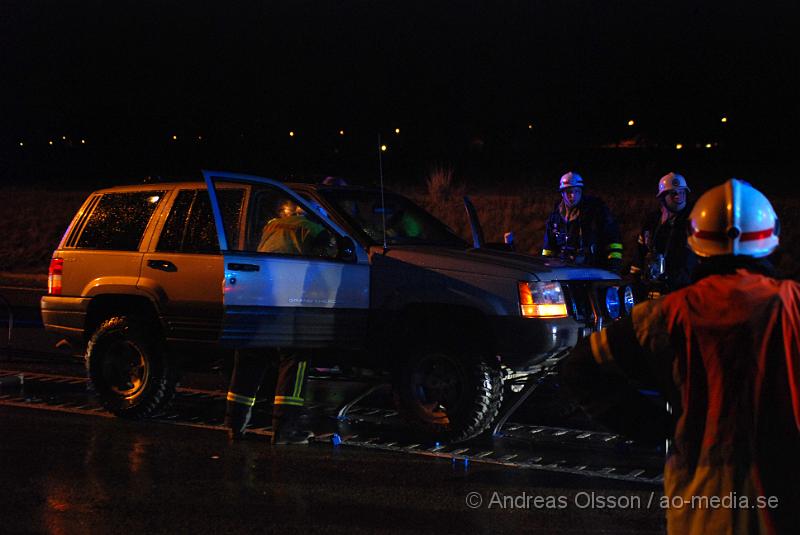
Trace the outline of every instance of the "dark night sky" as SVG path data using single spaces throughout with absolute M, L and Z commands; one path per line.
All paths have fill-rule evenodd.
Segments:
M 800 63 L 796 2 L 779 3 L 531 0 L 515 2 L 262 1 L 241 3 L 172 1 L 104 2 L 100 1 L 5 1 L 0 9 L 0 95 L 4 104 L 0 140 L 7 148 L 22 139 L 44 139 L 63 132 L 76 136 L 133 138 L 177 133 L 261 133 L 301 128 L 306 131 L 371 130 L 398 125 L 420 131 L 465 133 L 532 122 L 557 137 L 606 137 L 631 116 L 659 135 L 716 124 L 724 114 L 758 140 L 797 138 L 793 125 L 800 117 L 796 80 Z

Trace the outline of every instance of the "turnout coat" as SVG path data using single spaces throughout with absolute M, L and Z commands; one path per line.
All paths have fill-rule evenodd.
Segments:
M 800 528 L 800 331 L 800 285 L 792 281 L 781 281 L 740 268 L 733 273 L 712 275 L 656 301 L 644 302 L 633 308 L 632 316 L 586 338 L 563 363 L 563 379 L 592 416 L 619 432 L 643 440 L 673 439 L 664 474 L 664 490 L 670 506 L 666 511 L 669 534 L 797 533 Z M 642 387 L 658 389 L 672 408 L 672 414 L 639 392 Z

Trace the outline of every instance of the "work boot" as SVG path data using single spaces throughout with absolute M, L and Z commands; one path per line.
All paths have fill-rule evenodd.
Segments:
M 275 430 L 272 439 L 272 445 L 297 445 L 308 444 L 310 440 L 315 435 L 311 431 L 296 429 L 288 429 L 290 430 L 280 429 Z
M 275 445 L 293 445 L 308 444 L 310 439 L 314 436 L 313 432 L 303 428 L 300 423 L 300 411 L 298 407 L 281 407 L 279 414 L 273 417 L 272 423 L 273 433 L 271 442 Z
M 242 404 L 229 402 L 226 413 L 224 424 L 228 429 L 229 439 L 234 442 L 244 440 L 246 433 L 246 429 L 251 417 L 251 408 Z

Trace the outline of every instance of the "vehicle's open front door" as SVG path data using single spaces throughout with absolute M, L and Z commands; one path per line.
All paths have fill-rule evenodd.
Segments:
M 482 227 L 475 208 L 471 200 L 467 195 L 463 199 L 473 238 L 473 247 L 476 249 L 483 247 L 485 241 Z
M 369 301 L 369 266 L 367 256 L 346 233 L 322 212 L 279 182 L 263 178 L 215 171 L 202 171 L 208 188 L 224 263 L 223 297 L 225 314 L 221 341 L 226 345 L 236 347 L 361 347 L 366 336 Z M 218 194 L 218 184 L 242 184 L 246 191 L 240 210 L 226 209 Z

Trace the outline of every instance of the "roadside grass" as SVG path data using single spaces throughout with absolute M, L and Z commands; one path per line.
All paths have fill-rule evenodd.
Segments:
M 51 191 L 16 189 L 0 189 L 0 272 L 8 272 L 46 275 L 51 255 L 74 215 L 87 196 L 87 192 L 63 191 Z
M 38 190 L 0 189 L 0 272 L 40 277 L 46 274 L 52 252 L 88 192 L 45 192 Z M 502 242 L 504 232 L 513 231 L 517 251 L 536 254 L 540 252 L 544 234 L 544 223 L 558 198 L 558 191 L 531 187 L 519 189 L 516 195 L 489 194 L 481 191 L 469 192 L 481 220 L 486 240 L 490 242 Z M 433 168 L 424 190 L 407 190 L 403 192 L 450 226 L 456 232 L 471 243 L 471 233 L 462 200 L 466 188 L 455 181 L 452 169 L 443 166 Z M 800 198 L 776 198 L 771 200 L 781 220 L 781 246 L 775 256 L 775 262 L 782 276 L 800 279 Z M 645 214 L 656 207 L 656 200 L 648 194 L 623 190 L 604 196 L 604 200 L 614 214 L 622 229 L 625 261 L 630 262 L 640 223 Z

